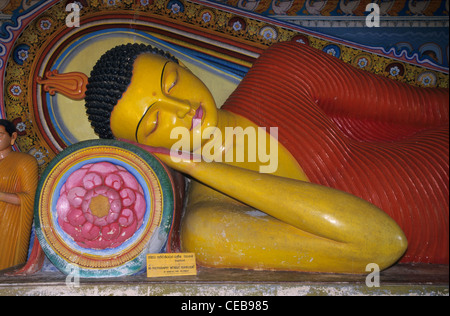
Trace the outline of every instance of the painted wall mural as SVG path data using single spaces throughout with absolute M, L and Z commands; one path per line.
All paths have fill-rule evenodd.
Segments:
M 60 116 L 75 117 L 82 116 L 82 106 L 74 105 L 78 102 L 58 94 L 54 96 L 42 89 L 38 82 L 49 71 L 56 70 L 60 72 L 79 71 L 88 74 L 96 57 L 107 45 L 98 50 L 99 44 L 90 46 L 83 41 L 94 41 L 96 36 L 108 38 L 114 34 L 117 38 L 110 43 L 141 40 L 148 35 L 182 49 L 188 49 L 209 65 L 228 72 L 233 70 L 236 77 L 242 76 L 262 50 L 276 42 L 295 40 L 323 50 L 357 67 L 416 85 L 448 87 L 448 76 L 446 68 L 427 60 L 421 61 L 402 54 L 383 54 L 377 49 L 347 42 L 325 34 L 320 34 L 259 15 L 242 11 L 244 1 L 237 3 L 235 7 L 203 1 L 157 0 L 136 0 L 25 1 L 10 1 L 2 7 L 2 24 L 0 30 L 0 67 L 3 92 L 0 96 L 1 106 L 1 116 L 15 121 L 21 136 L 18 142 L 19 149 L 32 154 L 38 159 L 42 168 L 61 150 L 74 142 L 96 137 L 86 128 L 87 122 L 80 123 L 78 129 L 87 133 L 79 138 L 73 136 L 68 126 L 60 123 Z M 67 4 L 75 2 L 80 8 L 80 27 L 67 27 L 66 21 L 70 12 L 66 10 Z M 244 9 L 248 9 L 251 2 L 246 2 Z M 336 6 L 328 12 L 338 12 Z M 268 9 L 252 11 L 265 13 Z M 61 111 L 60 104 L 66 104 Z M 92 54 L 88 59 L 84 54 Z M 65 120 L 75 124 L 73 120 Z
M 415 15 L 432 16 L 443 16 L 448 15 L 449 5 L 449 1 L 439 1 L 421 0 L 417 1 L 397 0 L 298 0 L 212 0 L 212 2 L 220 3 L 245 10 L 268 16 L 279 16 L 283 15 L 289 17 L 293 20 L 298 16 L 332 16 L 336 17 L 349 16 L 363 16 L 367 15 L 366 8 L 367 4 L 372 3 L 379 4 L 381 15 L 388 16 L 402 16 L 407 17 Z
M 448 67 L 449 52 L 448 39 L 448 25 L 449 1 L 436 1 L 424 0 L 418 1 L 396 0 L 328 0 L 322 1 L 300 0 L 270 1 L 252 0 L 248 1 L 230 0 L 215 0 L 215 2 L 304 27 L 306 29 L 334 36 L 338 38 L 380 49 L 384 53 L 394 56 L 404 55 L 411 59 L 424 60 L 428 59 L 440 65 Z M 370 3 L 379 4 L 380 14 L 380 28 L 369 28 L 366 24 L 366 18 L 369 13 L 365 7 Z

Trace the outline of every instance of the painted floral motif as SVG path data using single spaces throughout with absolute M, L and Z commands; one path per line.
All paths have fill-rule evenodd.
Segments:
M 39 25 L 41 29 L 45 31 L 50 29 L 52 25 L 52 22 L 51 21 L 47 19 L 42 19 L 44 20 L 41 20 Z
M 205 12 L 204 14 L 203 12 L 202 19 L 204 23 L 209 23 L 211 21 L 212 17 L 210 13 L 209 12 Z
M 28 57 L 28 51 L 23 49 L 19 51 L 18 52 L 18 57 L 22 62 L 26 60 Z
M 22 90 L 20 86 L 18 85 L 14 85 L 10 88 L 10 92 L 15 96 L 20 96 L 22 92 Z
M 245 30 L 247 26 L 247 25 L 243 19 L 239 17 L 234 17 L 229 20 L 228 24 L 234 32 L 246 31 Z
M 242 23 L 241 25 L 240 21 L 235 21 L 237 22 L 234 22 L 232 26 L 233 30 L 238 31 L 240 31 L 242 28 Z
M 394 77 L 400 74 L 400 70 L 398 66 L 393 66 L 395 67 L 391 67 L 390 71 L 389 71 L 391 76 L 395 76 Z
M 267 26 L 265 27 L 264 27 L 260 30 L 260 34 L 264 40 L 269 42 L 272 41 L 276 40 L 278 36 L 277 32 L 274 28 Z
M 45 162 L 46 164 L 46 159 L 48 159 L 48 153 L 45 149 L 41 148 L 36 148 L 34 147 L 27 151 L 28 154 L 34 156 L 37 161 L 39 166 L 44 166 Z
M 132 236 L 142 226 L 146 205 L 143 190 L 133 175 L 121 167 L 108 162 L 101 162 L 86 165 L 71 174 L 61 189 L 56 208 L 60 227 L 81 247 L 95 249 L 115 248 L 119 246 Z
M 360 68 L 363 68 L 367 66 L 368 65 L 368 61 L 367 59 L 363 57 L 364 58 L 360 58 L 358 61 L 358 63 L 357 63 Z
M 167 4 L 167 8 L 171 10 L 172 14 L 174 14 L 176 15 L 180 13 L 184 12 L 184 7 L 183 3 L 177 0 L 172 0 Z
M 337 45 L 332 44 L 325 46 L 323 49 L 323 51 L 332 56 L 339 58 L 341 54 L 340 48 Z
M 23 65 L 29 57 L 29 51 L 30 47 L 29 46 L 24 44 L 21 44 L 17 46 L 14 51 L 13 58 L 16 63 L 20 65 Z
M 294 41 L 301 44 L 309 45 L 310 43 L 308 38 L 306 37 L 308 36 L 302 35 L 297 35 L 292 38 L 292 41 Z
M 423 72 L 423 73 L 419 75 L 417 80 L 422 86 L 427 87 L 434 87 L 436 84 L 436 80 L 437 82 L 436 76 L 431 72 Z
M 13 120 L 12 121 L 15 126 L 16 126 L 16 130 L 19 136 L 25 136 L 26 134 L 26 130 L 27 126 L 26 126 L 25 122 L 22 121 L 22 117 L 21 119 L 20 117 Z

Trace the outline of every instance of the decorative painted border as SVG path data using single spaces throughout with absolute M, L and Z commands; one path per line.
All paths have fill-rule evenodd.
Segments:
M 272 17 L 268 15 L 263 14 L 267 8 L 270 1 L 238 2 L 238 0 L 211 1 L 193 0 L 193 2 L 202 3 L 207 6 L 230 12 L 240 17 L 262 21 L 269 25 L 278 27 L 284 30 L 292 31 L 297 35 L 302 34 L 311 39 L 321 40 L 338 44 L 350 48 L 367 52 L 388 58 L 424 67 L 448 74 L 448 67 L 441 66 L 429 60 L 420 60 L 417 55 L 408 56 L 405 50 L 398 54 L 394 49 L 387 50 L 381 47 L 371 47 L 347 41 L 321 33 L 311 31 L 299 25 L 297 25 L 289 18 L 295 18 L 302 19 L 303 16 L 294 17 L 290 15 Z M 247 11 L 238 7 L 242 5 L 251 7 L 257 3 L 259 8 L 254 8 L 253 10 Z M 329 1 L 328 7 L 332 10 L 336 9 L 337 1 Z M 313 19 L 320 19 L 324 16 L 308 15 Z M 299 9 L 305 4 L 305 0 L 301 0 L 297 2 L 303 2 L 300 6 L 294 6 Z M 355 15 L 364 15 L 364 11 Z M 339 18 L 339 16 L 333 15 L 334 18 Z M 325 16 L 327 18 L 332 18 L 331 16 Z M 270 3 L 273 7 L 274 2 Z M 281 42 L 286 39 L 280 39 Z M 391 13 L 396 14 L 393 10 Z M 428 15 L 427 18 L 431 19 Z
M 437 0 L 435 1 L 410 1 L 406 0 L 376 1 L 372 0 L 352 1 L 333 0 L 321 1 L 296 0 L 274 1 L 257 0 L 251 1 L 229 0 L 209 0 L 209 2 L 214 2 L 253 12 L 267 16 L 278 16 L 280 15 L 289 17 L 304 16 L 313 16 L 317 18 L 330 16 L 335 17 L 355 17 L 367 15 L 366 5 L 373 2 L 380 4 L 380 14 L 389 17 L 408 18 L 412 16 L 420 16 L 424 18 L 432 16 L 443 17 L 448 16 L 449 6 L 449 2 Z

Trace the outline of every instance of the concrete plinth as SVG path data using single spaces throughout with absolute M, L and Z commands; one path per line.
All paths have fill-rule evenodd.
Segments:
M 12 269 L 0 271 L 0 295 L 25 296 L 30 295 L 43 296 L 86 295 L 104 296 L 108 295 L 171 296 L 276 296 L 331 295 L 423 295 L 449 296 L 449 265 L 399 264 L 380 273 L 379 286 L 368 287 L 366 281 L 367 275 L 324 274 L 292 272 L 245 271 L 230 269 L 212 269 L 200 268 L 196 276 L 175 277 L 167 278 L 147 278 L 145 274 L 121 278 L 83 279 L 77 280 L 72 277 L 68 277 L 57 271 L 39 272 L 30 276 L 7 276 Z M 369 279 L 369 285 L 373 283 L 374 279 Z

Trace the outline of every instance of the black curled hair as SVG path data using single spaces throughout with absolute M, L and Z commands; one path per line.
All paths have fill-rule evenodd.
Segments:
M 86 112 L 93 128 L 100 138 L 107 139 L 114 139 L 110 126 L 110 119 L 111 113 L 123 94 L 127 89 L 131 81 L 134 62 L 137 57 L 143 53 L 151 53 L 158 54 L 178 64 L 178 60 L 170 54 L 152 46 L 143 44 L 123 44 L 115 47 L 106 52 L 97 62 L 92 70 L 88 81 L 85 100 Z
M 5 119 L 0 119 L 0 125 L 5 127 L 5 131 L 11 136 L 13 135 L 13 133 L 17 132 L 15 125 L 10 121 Z

